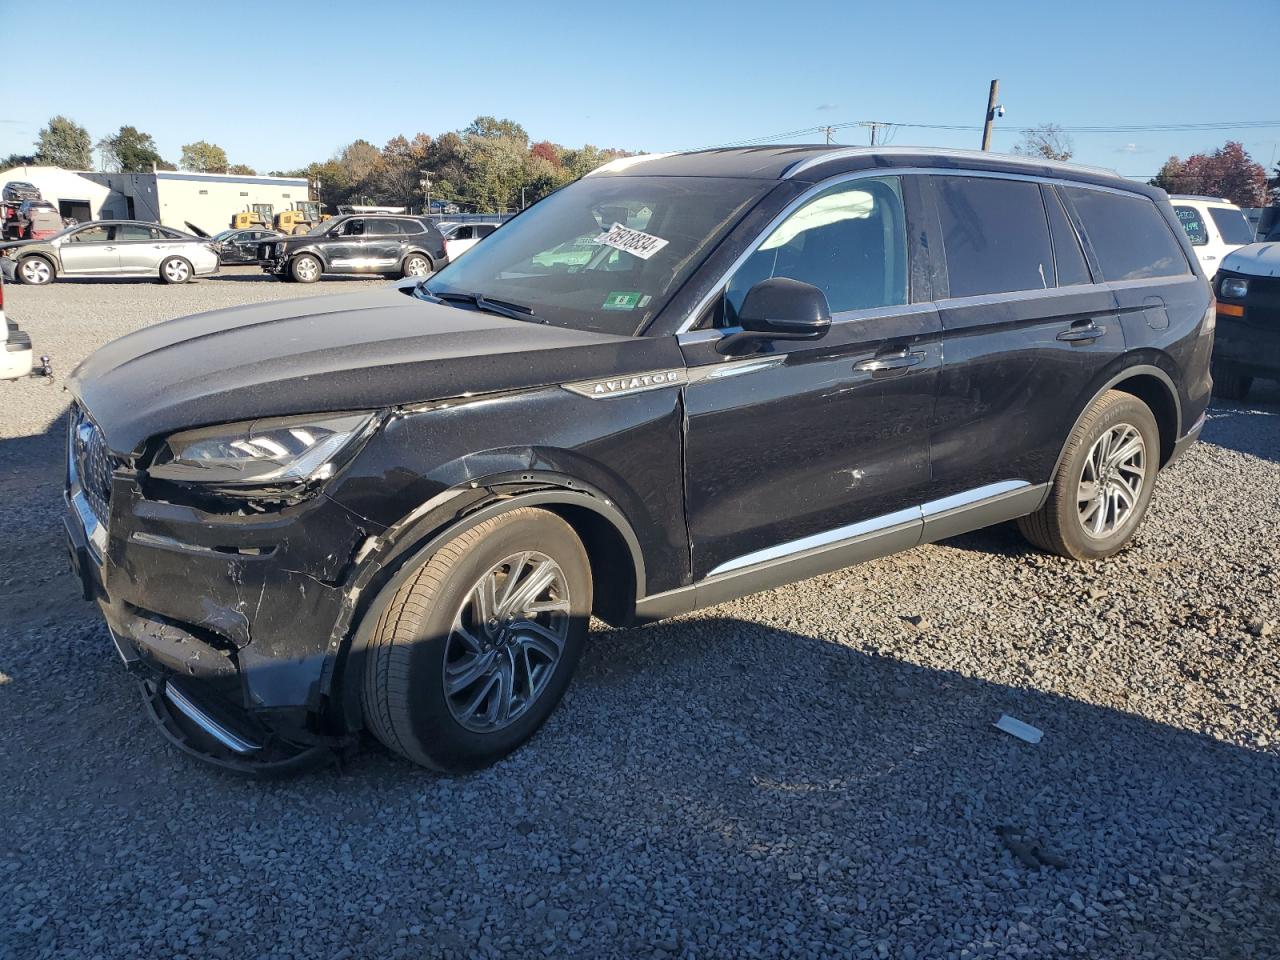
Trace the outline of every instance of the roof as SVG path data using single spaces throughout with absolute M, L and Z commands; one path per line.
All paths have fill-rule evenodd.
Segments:
M 618 159 L 597 169 L 591 176 L 711 176 L 771 180 L 791 179 L 814 183 L 832 175 L 864 169 L 921 167 L 982 170 L 1081 180 L 1161 197 L 1163 192 L 1126 179 L 1110 169 L 1016 155 L 927 147 L 853 147 L 829 145 L 773 145 L 765 146 L 709 149 L 683 153 L 645 155 Z

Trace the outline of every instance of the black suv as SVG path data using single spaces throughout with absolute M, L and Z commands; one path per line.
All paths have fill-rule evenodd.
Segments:
M 1128 544 L 1146 511 L 1158 472 L 1198 437 L 1208 400 L 1214 315 L 1210 290 L 1164 193 L 1099 170 L 1010 157 L 909 149 L 766 147 L 616 161 L 541 201 L 435 277 L 334 297 L 252 305 L 158 324 L 104 346 L 73 374 L 66 520 L 77 570 L 107 619 L 121 656 L 142 676 L 154 714 L 176 743 L 226 767 L 300 764 L 366 730 L 418 764 L 459 770 L 491 762 L 530 737 L 559 701 L 582 651 L 592 613 L 613 624 L 647 622 L 1015 518 L 1033 544 L 1087 562 Z
M 343 216 L 321 222 L 306 233 L 281 237 L 260 243 L 257 257 L 264 271 L 295 282 L 314 283 L 325 274 L 348 274 L 369 273 L 408 277 L 424 277 L 444 266 L 448 261 L 443 237 L 431 220 L 417 217 L 376 214 Z

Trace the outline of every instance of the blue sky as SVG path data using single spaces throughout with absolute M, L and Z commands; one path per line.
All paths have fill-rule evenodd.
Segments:
M 1261 45 L 1250 51 L 1250 39 L 1275 28 L 1262 3 L 1214 2 L 1208 19 L 1204 2 L 992 3 L 647 2 L 583 4 L 481 2 L 245 3 L 192 4 L 186 22 L 175 15 L 180 5 L 137 0 L 128 4 L 67 4 L 36 58 L 51 67 L 8 87 L 0 112 L 0 155 L 29 150 L 38 130 L 52 114 L 66 113 L 98 137 L 130 123 L 152 134 L 165 158 L 177 162 L 182 143 L 207 138 L 262 172 L 325 158 L 357 136 L 380 145 L 394 135 L 457 129 L 480 113 L 511 117 L 538 139 L 656 151 L 702 147 L 825 124 L 871 119 L 904 123 L 981 124 L 989 80 L 999 76 L 1006 117 L 997 124 L 996 149 L 1010 149 L 1020 127 L 1053 121 L 1064 126 L 1280 120 L 1275 78 Z M 1076 159 L 1147 177 L 1172 153 L 1187 155 L 1237 138 L 1268 169 L 1280 160 L 1279 126 L 1254 130 L 1075 135 Z M 979 133 L 897 128 L 892 143 L 977 147 Z M 27 0 L 0 0 L 0 23 L 18 20 Z M 866 143 L 865 130 L 841 130 L 836 142 Z M 298 54 L 281 55 L 295 37 Z M 1218 39 L 1201 45 L 1206 29 Z

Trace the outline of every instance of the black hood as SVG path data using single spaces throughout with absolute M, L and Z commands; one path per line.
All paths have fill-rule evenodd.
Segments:
M 658 341 L 571 330 L 424 302 L 388 286 L 373 291 L 274 302 L 215 311 L 156 324 L 104 345 L 74 370 L 67 384 L 105 433 L 109 447 L 124 455 L 137 449 L 149 437 L 191 427 L 274 415 L 377 408 L 456 396 L 643 371 L 680 361 L 673 345 Z

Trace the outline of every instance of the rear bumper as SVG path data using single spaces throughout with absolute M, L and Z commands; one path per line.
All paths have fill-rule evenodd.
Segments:
M 1183 437 L 1176 441 L 1169 459 L 1166 463 L 1165 467 L 1173 464 L 1195 443 L 1199 440 L 1206 418 L 1206 414 L 1202 413 L 1199 418 Z

